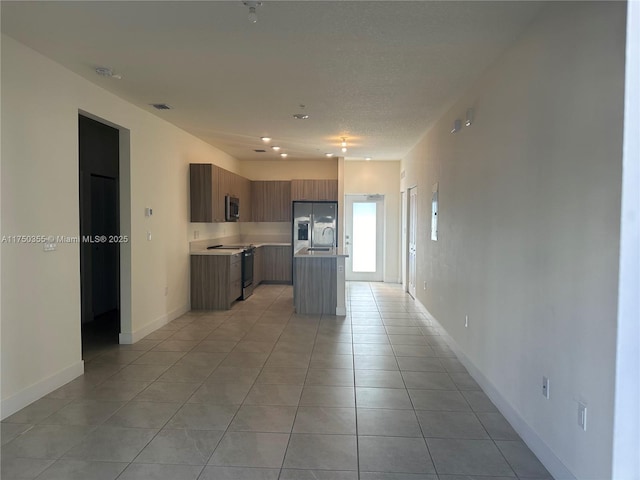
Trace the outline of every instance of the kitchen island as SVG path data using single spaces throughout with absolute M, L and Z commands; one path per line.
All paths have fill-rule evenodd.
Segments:
M 294 275 L 294 305 L 297 314 L 315 314 L 346 315 L 345 286 L 345 275 L 344 271 L 345 259 L 349 254 L 341 248 L 314 249 L 305 247 L 294 253 Z

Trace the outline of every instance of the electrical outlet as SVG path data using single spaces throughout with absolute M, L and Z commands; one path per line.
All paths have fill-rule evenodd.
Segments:
M 545 398 L 548 399 L 550 398 L 550 389 L 549 391 L 550 386 L 549 382 L 549 378 L 545 376 L 543 376 L 542 383 L 542 393 Z
M 152 240 L 152 235 L 150 231 L 147 231 L 147 240 L 150 241 Z
M 423 283 L 423 290 L 426 290 L 427 288 L 427 283 L 425 280 Z
M 587 407 L 584 403 L 580 402 L 578 402 L 578 424 L 585 432 L 587 429 Z
M 468 328 L 469 324 L 469 319 L 468 315 L 465 315 L 465 328 Z

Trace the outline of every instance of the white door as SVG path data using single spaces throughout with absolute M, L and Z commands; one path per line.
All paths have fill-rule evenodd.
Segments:
M 401 246 L 399 260 L 401 267 L 401 281 L 404 291 L 408 291 L 407 278 L 408 248 L 408 239 L 407 235 L 408 223 L 407 215 L 408 209 L 408 199 L 406 190 L 401 192 L 400 211 L 401 224 L 400 241 Z
M 409 219 L 408 232 L 408 285 L 408 292 L 415 300 L 416 296 L 416 243 L 417 237 L 416 233 L 417 225 L 417 187 L 409 188 L 409 210 L 408 215 Z
M 384 276 L 383 265 L 384 239 L 384 195 L 346 195 L 345 201 L 346 229 L 345 243 L 349 251 L 349 256 L 346 260 L 346 280 L 359 281 L 383 281 Z

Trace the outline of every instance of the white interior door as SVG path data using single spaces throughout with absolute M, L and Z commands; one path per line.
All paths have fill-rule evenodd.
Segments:
M 408 215 L 409 219 L 408 230 L 408 279 L 407 281 L 409 294 L 414 298 L 416 298 L 416 245 L 417 237 L 416 233 L 417 227 L 417 186 L 409 189 L 409 210 Z
M 400 213 L 401 224 L 400 241 L 401 248 L 400 251 L 399 260 L 401 267 L 401 273 L 400 278 L 404 291 L 408 291 L 407 278 L 408 248 L 408 239 L 407 235 L 408 225 L 408 220 L 407 216 L 408 210 L 408 199 L 406 190 L 401 192 Z
M 384 195 L 346 195 L 345 209 L 346 221 L 345 243 L 349 250 L 349 256 L 346 260 L 346 280 L 361 281 L 383 281 L 384 276 L 383 265 L 384 239 Z

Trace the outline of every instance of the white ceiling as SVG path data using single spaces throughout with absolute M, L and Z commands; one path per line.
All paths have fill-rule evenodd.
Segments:
M 293 158 L 324 158 L 325 151 L 340 155 L 340 137 L 347 136 L 350 147 L 346 159 L 400 159 L 419 139 L 430 125 L 499 54 L 511 43 L 536 14 L 542 4 L 524 1 L 471 2 L 399 1 L 266 1 L 258 10 L 258 24 L 247 21 L 248 9 L 239 1 L 142 1 L 2 2 L 2 32 L 31 47 L 100 86 L 178 126 L 239 159 L 277 159 L 275 152 L 255 153 L 255 148 L 265 148 L 259 137 L 267 134 Z M 96 66 L 110 66 L 122 80 L 101 78 L 93 71 Z M 149 104 L 164 102 L 174 107 L 169 111 L 155 111 Z M 308 120 L 294 120 L 292 115 L 303 111 L 311 116 Z

